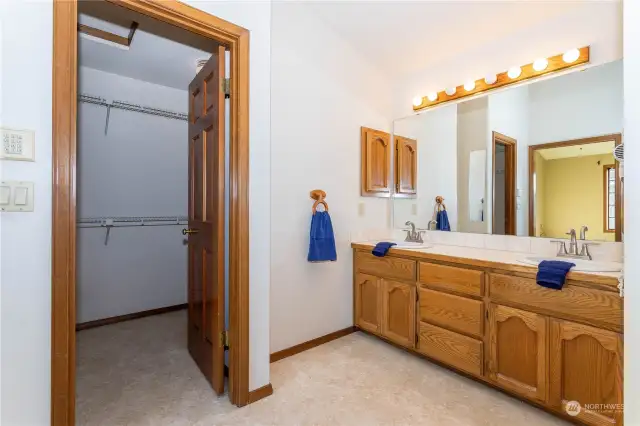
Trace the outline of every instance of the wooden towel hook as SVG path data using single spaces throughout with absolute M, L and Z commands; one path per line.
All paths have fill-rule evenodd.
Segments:
M 436 204 L 436 207 L 437 211 L 440 211 L 440 207 L 441 207 L 445 210 L 446 210 L 446 206 L 444 203 L 444 198 L 441 196 L 436 196 L 435 200 Z
M 322 204 L 328 213 L 329 209 L 328 205 L 324 200 L 326 197 L 326 192 L 320 189 L 315 189 L 317 190 L 312 190 L 310 193 L 310 197 L 317 201 L 313 204 L 312 209 L 312 213 L 316 214 L 317 205 Z

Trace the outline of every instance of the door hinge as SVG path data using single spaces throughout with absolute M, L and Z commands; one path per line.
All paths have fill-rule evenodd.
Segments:
M 225 95 L 225 98 L 230 98 L 231 87 L 230 86 L 230 78 L 222 78 L 221 83 L 222 90 Z
M 229 341 L 228 332 L 226 331 L 222 331 L 220 334 L 220 345 L 225 348 L 228 348 L 229 346 Z

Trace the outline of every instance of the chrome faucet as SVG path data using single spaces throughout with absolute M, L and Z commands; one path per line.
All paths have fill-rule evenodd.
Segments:
M 582 225 L 580 232 L 580 238 L 583 242 L 580 252 L 578 252 L 578 243 L 576 237 L 576 231 L 572 228 L 565 234 L 570 236 L 569 250 L 566 249 L 565 240 L 552 240 L 553 243 L 558 243 L 558 250 L 557 257 L 563 257 L 592 260 L 592 257 L 589 251 L 589 245 L 598 245 L 596 244 L 586 242 L 586 231 L 588 231 L 588 226 Z
M 434 229 L 437 229 L 437 221 L 435 220 L 430 220 L 428 223 L 427 230 L 432 230 L 432 229 L 431 225 L 433 224 L 434 225 Z
M 582 225 L 580 231 L 580 240 L 586 240 L 586 233 L 589 229 L 586 225 Z
M 423 243 L 422 234 L 425 231 L 419 231 L 421 230 L 416 231 L 416 228 L 414 223 L 410 221 L 408 221 L 404 224 L 411 227 L 411 229 L 409 230 L 404 230 L 408 233 L 405 239 L 406 242 L 410 242 Z

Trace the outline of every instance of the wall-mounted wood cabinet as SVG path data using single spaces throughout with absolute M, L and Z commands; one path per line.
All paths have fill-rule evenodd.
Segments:
M 389 197 L 391 193 L 390 178 L 390 134 L 378 130 L 362 127 L 361 130 L 361 196 Z
M 417 193 L 417 140 L 407 138 L 400 136 L 395 136 L 395 149 L 396 153 L 395 158 L 395 174 L 396 194 L 408 198 L 415 197 Z

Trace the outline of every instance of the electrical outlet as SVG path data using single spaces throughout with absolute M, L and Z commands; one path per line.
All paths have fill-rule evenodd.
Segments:
M 8 160 L 27 161 L 35 161 L 34 150 L 34 132 L 27 130 L 19 130 L 4 128 L 0 128 L 2 145 L 0 147 L 0 159 Z

